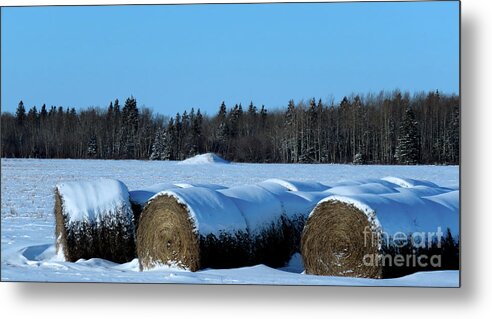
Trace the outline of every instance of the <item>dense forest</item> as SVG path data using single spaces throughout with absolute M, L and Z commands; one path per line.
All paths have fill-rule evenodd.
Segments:
M 412 95 L 396 91 L 345 97 L 339 102 L 312 99 L 308 101 L 289 101 L 286 107 L 267 111 L 265 106 L 258 107 L 252 102 L 244 108 L 240 103 L 228 108 L 223 102 L 215 115 L 202 114 L 200 109 L 192 109 L 177 114 L 171 118 L 153 113 L 149 108 L 138 108 L 136 99 L 129 96 L 122 107 L 117 99 L 104 109 L 93 107 L 78 111 L 73 108 L 32 106 L 28 111 L 21 100 L 14 114 L 4 112 L 1 116 L 1 157 L 43 158 L 147 159 L 156 160 L 181 160 L 200 153 L 214 152 L 231 161 L 244 162 L 289 163 L 426 164 L 459 164 L 459 137 L 460 111 L 459 96 L 441 94 L 437 91 Z

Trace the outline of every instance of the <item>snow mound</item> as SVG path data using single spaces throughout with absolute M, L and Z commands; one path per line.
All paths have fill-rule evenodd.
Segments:
M 84 220 L 100 222 L 105 217 L 109 215 L 116 214 L 120 211 L 127 211 L 131 214 L 128 189 L 125 184 L 118 180 L 101 178 L 91 181 L 68 182 L 59 184 L 56 187 L 62 199 L 62 203 L 64 210 L 69 222 L 82 221 Z
M 229 164 L 230 162 L 225 160 L 219 156 L 213 153 L 207 153 L 203 154 L 197 155 L 196 156 L 186 159 L 179 163 L 180 164 L 188 164 L 192 165 L 201 164 Z

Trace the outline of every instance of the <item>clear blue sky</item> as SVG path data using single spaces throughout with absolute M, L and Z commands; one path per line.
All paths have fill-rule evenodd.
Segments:
M 411 92 L 437 89 L 446 93 L 459 93 L 459 2 L 420 2 L 416 3 L 341 3 L 295 4 L 151 6 L 53 7 L 1 8 L 1 77 L 2 111 L 14 111 L 21 98 L 27 107 L 47 105 L 81 108 L 92 106 L 107 107 L 110 101 L 118 98 L 122 101 L 131 95 L 135 96 L 140 106 L 145 105 L 162 114 L 171 115 L 192 107 L 199 108 L 210 114 L 216 112 L 222 100 L 229 106 L 241 102 L 245 107 L 252 99 L 259 107 L 262 103 L 269 108 L 284 106 L 290 100 L 334 97 L 336 101 L 352 92 L 361 93 L 398 89 Z

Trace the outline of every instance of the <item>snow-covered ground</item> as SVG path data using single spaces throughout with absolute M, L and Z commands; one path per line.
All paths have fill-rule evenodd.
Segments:
M 260 182 L 270 178 L 305 181 L 316 181 L 329 185 L 342 180 L 396 176 L 430 181 L 444 187 L 456 188 L 459 183 L 459 168 L 455 166 L 364 166 L 317 164 L 230 164 L 226 165 L 212 161 L 191 166 L 181 165 L 177 162 L 149 161 L 63 160 L 1 159 L 1 279 L 5 281 L 78 281 L 194 283 L 221 284 L 264 284 L 315 285 L 448 286 L 455 287 L 459 285 L 459 271 L 442 271 L 419 273 L 401 278 L 381 280 L 315 276 L 302 274 L 303 266 L 299 255 L 295 255 L 288 266 L 281 269 L 273 269 L 262 265 L 228 270 L 205 270 L 194 273 L 172 268 L 163 268 L 139 273 L 137 260 L 124 264 L 116 264 L 102 259 L 80 260 L 75 263 L 64 262 L 55 254 L 54 221 L 53 209 L 55 184 L 76 180 L 89 180 L 97 177 L 116 178 L 125 183 L 130 190 L 141 189 L 157 183 L 183 183 L 187 184 L 212 183 L 227 186 L 236 186 Z

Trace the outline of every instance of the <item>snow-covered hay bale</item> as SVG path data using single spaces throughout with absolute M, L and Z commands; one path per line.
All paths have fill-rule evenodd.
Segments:
M 202 183 L 198 184 L 182 183 L 178 183 L 174 184 L 170 183 L 160 183 L 149 186 L 137 190 L 129 191 L 132 208 L 134 215 L 135 229 L 138 229 L 140 215 L 144 207 L 152 197 L 161 192 L 168 190 L 179 188 L 201 187 L 213 189 L 222 189 L 226 187 L 216 184 L 210 184 Z
M 135 238 L 133 218 L 127 187 L 121 181 L 109 179 L 100 179 L 93 181 L 70 182 L 58 184 L 55 189 L 56 248 L 58 253 L 63 254 L 66 260 L 73 262 L 79 259 L 101 258 L 121 263 L 132 260 L 135 256 Z
M 193 187 L 164 191 L 154 196 L 145 207 L 140 218 L 140 225 L 137 231 L 137 252 L 141 270 L 150 269 L 162 265 L 176 266 L 193 271 L 208 267 L 215 268 L 229 268 L 243 266 L 250 260 L 250 243 L 246 223 L 240 211 L 233 201 L 226 196 L 214 190 L 201 187 Z
M 453 191 L 427 197 L 412 193 L 409 187 L 407 192 L 384 194 L 363 194 L 348 196 L 332 195 L 319 202 L 308 218 L 301 240 L 301 249 L 306 273 L 321 275 L 378 278 L 399 276 L 420 270 L 449 269 L 458 268 L 459 214 L 459 191 Z
M 244 186 L 236 187 L 220 190 L 218 191 L 225 195 L 234 202 L 241 212 L 246 222 L 251 243 L 251 264 L 263 264 L 273 267 L 279 267 L 283 266 L 287 263 L 294 252 L 295 244 L 295 239 L 292 235 L 292 226 L 284 211 L 282 203 L 273 193 L 257 185 L 248 185 Z

